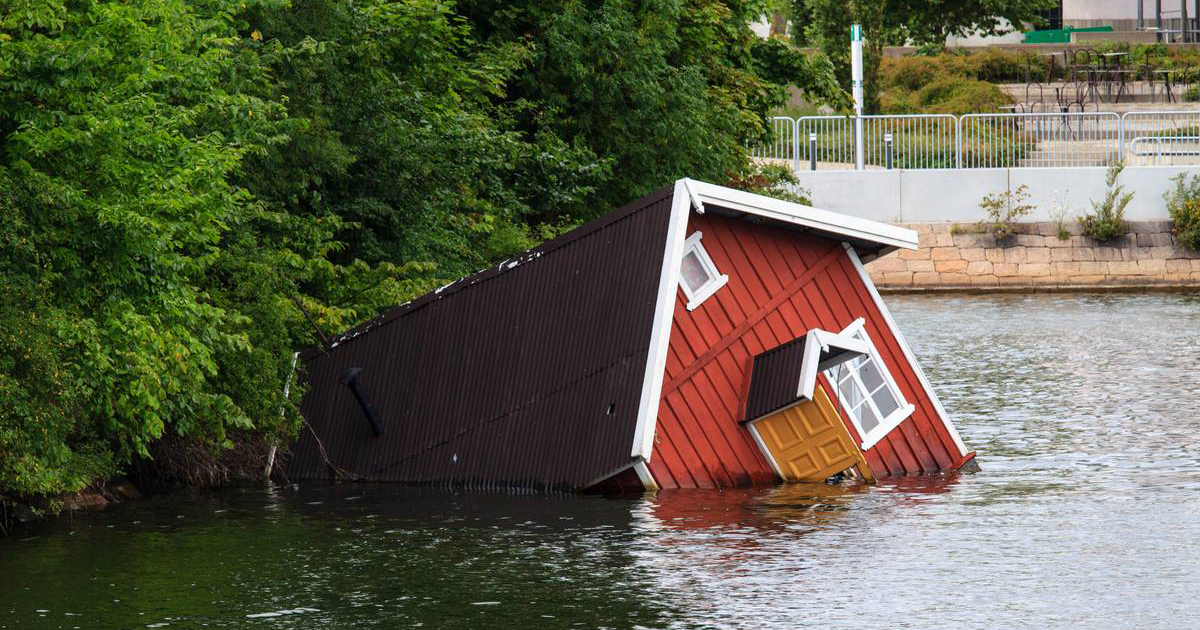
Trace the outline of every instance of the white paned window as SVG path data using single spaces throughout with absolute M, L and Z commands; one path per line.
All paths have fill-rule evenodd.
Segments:
M 894 379 L 884 364 L 864 328 L 864 320 L 860 318 L 840 333 L 861 340 L 867 344 L 869 353 L 826 370 L 825 374 L 833 385 L 840 403 L 856 427 L 861 438 L 863 450 L 869 449 L 914 412 L 914 406 L 907 403 Z
M 687 308 L 692 311 L 728 282 L 728 276 L 720 274 L 701 243 L 702 233 L 698 230 L 687 238 L 681 263 L 680 278 L 680 285 L 688 301 Z

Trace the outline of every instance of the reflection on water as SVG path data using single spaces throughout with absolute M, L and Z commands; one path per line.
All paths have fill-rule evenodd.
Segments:
M 1172 628 L 1200 626 L 1196 590 L 1200 504 L 1200 297 L 1164 295 L 891 296 L 892 308 L 968 444 L 981 453 L 982 474 L 886 480 L 874 486 L 803 485 L 731 491 L 676 491 L 644 499 L 456 493 L 377 486 L 313 487 L 157 497 L 95 514 L 71 516 L 0 541 L 0 628 L 121 628 L 596 628 Z

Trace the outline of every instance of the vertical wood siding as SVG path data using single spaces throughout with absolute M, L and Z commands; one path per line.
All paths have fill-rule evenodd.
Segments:
M 678 291 L 650 470 L 661 487 L 725 487 L 772 482 L 777 478 L 746 428 L 737 421 L 747 376 L 756 355 L 802 335 L 815 326 L 837 333 L 859 317 L 865 318 L 866 329 L 909 403 L 916 407 L 915 413 L 865 454 L 877 477 L 950 469 L 957 458 L 957 449 L 927 396 L 840 242 L 791 230 L 716 216 L 711 214 L 690 216 L 688 232 L 703 231 L 702 243 L 721 273 L 729 275 L 729 283 L 690 313 L 682 292 Z M 819 382 L 834 392 L 822 375 Z M 852 425 L 843 418 L 857 439 Z

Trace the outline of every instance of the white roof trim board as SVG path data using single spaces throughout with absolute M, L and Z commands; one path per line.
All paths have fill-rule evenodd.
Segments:
M 828 211 L 690 179 L 679 179 L 675 183 L 661 274 L 632 450 L 632 455 L 647 463 L 651 457 L 669 342 L 689 210 L 703 213 L 706 202 L 723 208 L 808 228 L 834 239 L 873 242 L 888 246 L 916 250 L 918 237 L 915 231 L 875 221 Z
M 909 229 L 768 197 L 684 178 L 685 187 L 690 191 L 692 198 L 702 204 L 709 203 L 729 209 L 806 227 L 832 236 L 880 243 L 884 245 L 916 250 L 918 241 L 916 232 Z

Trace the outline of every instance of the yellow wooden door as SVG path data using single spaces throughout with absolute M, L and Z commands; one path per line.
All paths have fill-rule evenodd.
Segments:
M 803 402 L 757 420 L 754 424 L 768 453 L 772 456 L 787 481 L 822 481 L 837 473 L 856 466 L 861 475 L 870 481 L 874 478 L 860 450 L 855 443 L 824 388 L 819 383 L 814 392 L 814 400 Z

